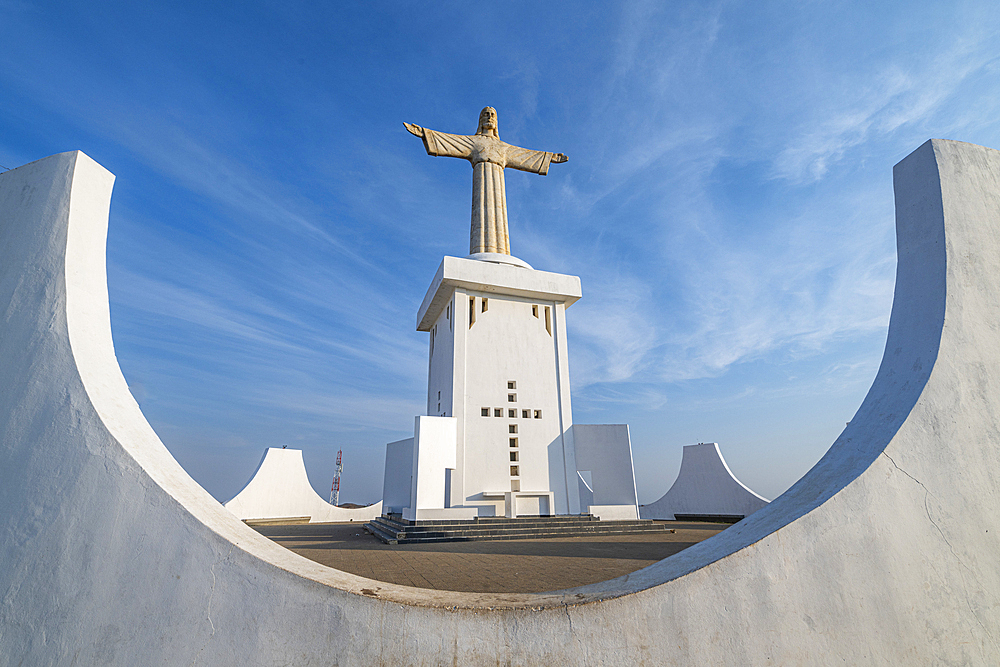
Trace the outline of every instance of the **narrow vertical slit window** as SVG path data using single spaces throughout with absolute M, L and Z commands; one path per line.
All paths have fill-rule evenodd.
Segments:
M 476 320 L 476 310 L 475 297 L 470 297 L 469 304 L 469 329 L 475 324 Z
M 482 303 L 481 308 L 482 312 L 486 312 L 488 309 L 488 298 L 484 297 L 482 299 Z
M 532 311 L 532 315 L 536 318 L 538 318 L 538 306 L 536 305 L 532 305 L 531 307 Z
M 550 307 L 546 306 L 544 310 L 545 327 L 548 334 L 551 335 L 552 332 L 551 327 L 551 311 Z

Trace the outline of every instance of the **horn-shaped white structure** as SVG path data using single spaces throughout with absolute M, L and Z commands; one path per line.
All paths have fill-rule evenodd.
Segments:
M 1000 355 L 1000 153 L 974 145 L 934 140 L 923 145 L 895 167 L 898 261 L 896 290 L 884 359 L 871 390 L 853 420 L 820 462 L 783 495 L 739 524 L 672 557 L 618 580 L 553 594 L 487 595 L 412 589 L 363 579 L 315 564 L 259 536 L 216 502 L 179 467 L 143 418 L 117 366 L 110 333 L 104 253 L 112 175 L 79 152 L 61 154 L 0 175 L 0 660 L 4 664 L 498 664 L 849 664 L 1000 663 Z
M 767 505 L 768 501 L 748 488 L 733 475 L 722 455 L 717 443 L 701 443 L 684 447 L 680 470 L 676 479 L 668 491 L 659 500 L 639 508 L 641 519 L 674 519 L 676 515 L 689 515 L 740 518 L 748 516 Z
M 343 508 L 330 504 L 317 494 L 309 482 L 301 450 L 280 448 L 267 448 L 257 469 L 248 483 L 235 497 L 223 505 L 238 518 L 244 520 L 306 519 L 311 523 L 330 522 L 370 521 L 381 514 L 382 502 L 359 508 Z

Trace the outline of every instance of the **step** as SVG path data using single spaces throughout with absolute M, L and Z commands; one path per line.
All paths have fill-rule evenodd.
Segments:
M 366 529 L 386 544 L 424 543 L 433 542 L 532 539 L 585 536 L 625 535 L 665 530 L 665 525 L 648 520 L 619 520 L 601 521 L 590 515 L 543 517 L 529 517 L 510 519 L 503 517 L 489 517 L 467 520 L 425 521 L 409 521 L 401 519 L 398 514 L 379 517 L 364 525 Z
M 477 521 L 453 522 L 446 524 L 408 524 L 379 517 L 373 520 L 384 525 L 396 527 L 402 530 L 439 530 L 472 528 L 494 530 L 504 530 L 510 528 L 529 526 L 555 526 L 578 527 L 616 525 L 649 525 L 651 520 L 619 520 L 597 521 L 552 521 L 529 519 L 518 520 L 502 523 L 485 522 Z
M 561 517 L 557 519 L 539 518 L 524 518 L 504 520 L 504 522 L 475 520 L 440 522 L 406 522 L 377 516 L 373 521 L 407 530 L 422 530 L 429 529 L 440 530 L 454 528 L 477 528 L 501 530 L 511 527 L 536 526 L 585 526 L 608 525 L 645 525 L 651 523 L 651 520 L 639 519 L 610 520 L 606 521 L 592 520 L 576 520 L 572 518 L 565 519 Z
M 588 537 L 624 535 L 634 535 L 636 531 L 622 530 L 602 530 L 588 533 L 584 535 L 576 534 L 568 535 L 564 533 L 536 533 L 528 534 L 514 533 L 502 535 L 483 536 L 475 535 L 468 536 L 460 535 L 449 535 L 438 537 L 402 537 L 386 540 L 380 537 L 385 543 L 392 544 L 432 543 L 443 542 L 476 541 L 496 541 L 542 539 L 566 537 Z
M 505 534 L 512 531 L 523 532 L 580 532 L 584 533 L 610 529 L 643 531 L 664 529 L 662 524 L 607 523 L 603 525 L 577 526 L 555 526 L 535 525 L 513 526 L 502 529 L 470 526 L 466 527 L 453 527 L 449 529 L 444 529 L 428 527 L 415 530 L 401 528 L 395 525 L 373 522 L 386 532 L 404 533 L 410 535 L 428 535 L 448 533 Z
M 565 515 L 549 516 L 520 516 L 516 518 L 496 517 L 482 517 L 470 519 L 428 520 L 413 521 L 392 517 L 383 516 L 376 518 L 404 526 L 432 526 L 465 525 L 472 523 L 483 525 L 494 525 L 519 524 L 525 521 L 537 521 L 549 523 L 591 523 L 601 521 L 592 515 L 569 516 Z

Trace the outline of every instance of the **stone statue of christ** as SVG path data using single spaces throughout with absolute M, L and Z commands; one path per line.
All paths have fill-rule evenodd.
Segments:
M 413 134 L 422 138 L 427 152 L 431 156 L 457 157 L 469 160 L 473 167 L 473 191 L 470 254 L 487 252 L 510 255 L 504 172 L 505 167 L 546 175 L 550 164 L 565 162 L 569 159 L 564 154 L 530 150 L 510 145 L 499 139 L 496 109 L 487 106 L 480 114 L 478 132 L 473 136 L 447 134 L 404 122 L 406 129 Z

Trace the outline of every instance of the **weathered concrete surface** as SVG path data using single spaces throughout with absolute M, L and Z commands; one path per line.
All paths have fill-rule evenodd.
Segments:
M 680 471 L 672 486 L 661 498 L 654 502 L 639 508 L 640 516 L 645 519 L 674 519 L 676 514 L 748 516 L 767 505 L 768 501 L 751 490 L 736 478 L 727 465 L 717 443 L 701 443 L 684 447 Z
M 332 505 L 319 496 L 309 482 L 301 450 L 278 448 L 268 448 L 250 482 L 234 497 L 223 505 L 238 518 L 242 520 L 308 517 L 311 523 L 330 522 L 370 521 L 381 514 L 382 502 L 359 508 L 343 508 Z
M 482 594 L 433 591 L 390 585 L 325 568 L 279 547 L 238 521 L 183 472 L 145 421 L 117 368 L 110 332 L 103 255 L 112 176 L 80 152 L 58 155 L 0 175 L 0 564 L 0 664 L 252 664 L 256 665 L 513 664 L 981 664 L 1000 664 L 1000 568 L 996 567 L 1000 526 L 1000 228 L 1000 152 L 957 142 L 928 141 L 896 167 L 898 261 L 896 294 L 883 364 L 859 412 L 822 460 L 786 493 L 739 525 L 625 578 L 554 594 Z

